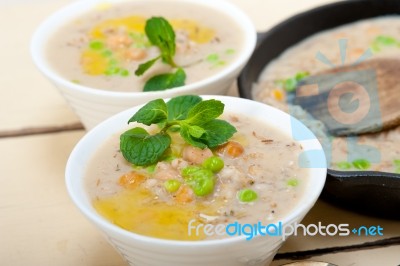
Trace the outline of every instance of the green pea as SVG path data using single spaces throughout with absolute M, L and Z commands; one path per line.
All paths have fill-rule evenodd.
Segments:
M 295 76 L 296 81 L 299 81 L 309 76 L 310 75 L 309 72 L 298 72 Z
M 375 43 L 380 44 L 385 46 L 389 46 L 396 45 L 398 43 L 396 39 L 395 38 L 390 36 L 380 35 L 381 36 L 377 36 L 374 41 Z
M 215 64 L 216 67 L 220 67 L 226 65 L 226 62 L 222 60 L 221 60 L 216 63 Z
M 294 78 L 289 78 L 285 80 L 284 79 L 284 83 L 283 86 L 286 91 L 291 92 L 295 91 L 295 90 L 297 86 L 297 80 Z
M 351 169 L 352 165 L 351 163 L 346 161 L 344 161 L 336 163 L 337 167 L 342 170 L 347 170 Z
M 274 84 L 279 87 L 283 88 L 284 86 L 285 80 L 279 80 L 281 79 L 277 80 L 274 80 Z
M 372 43 L 370 47 L 373 53 L 377 53 L 381 51 L 380 46 L 376 43 Z
M 202 166 L 205 168 L 210 170 L 215 173 L 219 172 L 224 166 L 224 162 L 220 157 L 216 156 L 212 156 L 203 161 Z
M 299 182 L 298 179 L 294 178 L 291 179 L 290 179 L 287 181 L 287 185 L 291 187 L 295 187 L 298 186 Z
M 216 63 L 219 59 L 219 55 L 215 53 L 213 54 L 211 54 L 206 57 L 206 61 L 210 62 L 211 63 Z
M 400 161 L 399 159 L 395 159 L 394 161 L 393 159 L 393 165 L 395 166 L 395 170 L 394 172 L 398 174 L 400 174 Z
M 108 50 L 106 50 L 102 52 L 102 56 L 106 57 L 110 57 L 112 55 L 112 51 Z
M 117 60 L 114 58 L 113 58 L 108 61 L 108 65 L 111 67 L 116 66 L 118 64 L 118 60 Z
M 192 174 L 201 170 L 202 168 L 198 166 L 188 166 L 184 168 L 181 171 L 181 175 L 185 178 L 189 178 Z
M 164 186 L 168 192 L 172 193 L 177 191 L 181 185 L 181 182 L 177 180 L 171 179 L 169 180 L 168 180 L 164 182 Z
M 229 50 L 228 48 L 225 52 L 226 54 L 231 55 L 235 53 L 235 50 L 231 48 Z
M 375 38 L 370 46 L 373 52 L 379 52 L 384 48 L 388 46 L 393 46 L 400 47 L 400 42 L 395 38 L 390 36 L 380 35 Z
M 156 168 L 156 164 L 153 164 L 147 167 L 146 166 L 146 170 L 149 172 L 147 173 L 154 173 Z
M 194 193 L 198 196 L 204 196 L 210 194 L 214 189 L 214 176 L 212 171 L 198 166 L 189 166 L 182 169 L 181 174 L 185 179 L 185 181 L 192 189 Z
M 121 69 L 123 70 L 119 70 L 121 71 L 119 72 L 121 76 L 125 77 L 128 76 L 130 75 L 128 74 L 130 74 L 128 70 L 124 69 Z
M 104 48 L 104 43 L 100 41 L 96 40 L 95 40 L 91 42 L 90 41 L 89 47 L 94 50 L 100 50 Z
M 250 202 L 255 201 L 258 197 L 257 193 L 254 191 L 250 189 L 242 189 L 244 190 L 240 190 L 237 194 L 238 199 L 242 202 Z
M 188 182 L 189 180 L 202 179 L 214 179 L 214 175 L 212 171 L 208 169 L 200 169 L 200 170 L 193 173 L 189 175 Z
M 184 168 L 183 168 L 181 172 L 181 175 L 185 178 L 196 178 L 209 177 L 207 178 L 213 177 L 213 173 L 208 169 L 206 169 L 200 166 L 188 166 Z
M 357 169 L 361 170 L 365 170 L 369 168 L 370 168 L 371 165 L 369 161 L 365 159 L 357 159 L 352 162 L 352 165 Z
M 205 177 L 200 177 L 191 179 L 188 183 L 189 185 L 192 189 L 196 196 L 205 196 L 213 192 L 214 188 L 214 180 L 215 179 L 204 176 Z
M 107 75 L 114 75 L 119 73 L 120 72 L 120 68 L 116 67 L 108 67 L 110 68 L 106 69 L 104 74 Z
M 134 41 L 133 45 L 131 46 L 138 48 L 143 48 L 150 47 L 151 45 L 151 44 L 148 40 L 145 34 L 133 32 L 132 31 L 129 35 Z

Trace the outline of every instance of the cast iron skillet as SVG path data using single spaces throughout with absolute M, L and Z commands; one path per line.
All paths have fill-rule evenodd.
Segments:
M 400 14 L 400 1 L 396 0 L 348 0 L 319 7 L 297 15 L 281 23 L 265 33 L 259 33 L 259 42 L 251 58 L 239 77 L 238 82 L 240 96 L 245 98 L 252 99 L 251 91 L 252 85 L 258 78 L 262 70 L 269 62 L 277 57 L 285 50 L 312 34 L 344 24 L 367 18 L 391 14 Z M 387 218 L 400 219 L 400 174 L 366 171 L 357 171 L 345 172 L 328 169 L 327 181 L 322 194 L 323 198 L 331 202 L 355 211 L 371 215 Z

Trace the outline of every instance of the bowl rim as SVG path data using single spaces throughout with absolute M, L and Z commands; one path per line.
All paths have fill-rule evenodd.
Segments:
M 217 239 L 193 241 L 185 240 L 174 240 L 151 237 L 142 235 L 123 229 L 112 223 L 96 212 L 94 208 L 83 202 L 78 190 L 85 191 L 84 187 L 83 176 L 76 177 L 73 160 L 80 157 L 81 150 L 90 151 L 85 160 L 89 160 L 97 150 L 96 148 L 87 148 L 88 143 L 99 135 L 101 139 L 106 139 L 124 129 L 126 119 L 144 105 L 139 105 L 116 114 L 99 124 L 84 135 L 76 145 L 69 156 L 66 166 L 65 173 L 65 181 L 68 193 L 70 197 L 79 210 L 93 223 L 102 230 L 104 229 L 124 238 L 128 238 L 133 241 L 154 244 L 161 246 L 190 247 L 202 247 L 218 245 L 227 245 L 239 242 L 245 241 L 245 235 Z M 310 167 L 309 175 L 310 179 L 306 189 L 307 195 L 284 217 L 279 220 L 283 224 L 290 224 L 299 217 L 303 218 L 309 211 L 320 196 L 326 180 L 327 169 L 325 163 L 325 167 Z M 230 96 L 200 95 L 204 100 L 211 99 L 219 100 L 233 107 L 237 108 L 237 104 L 255 107 L 273 113 L 290 120 L 299 121 L 288 114 L 278 109 L 265 104 L 242 98 Z M 312 136 L 313 140 L 299 141 L 303 146 L 304 150 L 308 150 L 307 148 L 322 150 L 322 146 L 313 133 L 308 128 L 303 125 L 302 129 Z M 117 121 L 122 125 L 115 129 L 111 129 L 110 125 Z M 82 192 L 87 198 L 89 198 L 86 192 Z M 261 237 L 258 233 L 254 238 Z M 80 187 L 74 187 L 79 182 Z M 76 181 L 77 177 L 81 180 Z M 166 101 L 171 98 L 165 98 Z M 82 175 L 84 174 L 84 170 L 82 170 Z M 286 132 L 290 136 L 290 132 Z M 275 224 L 279 221 L 274 221 Z
M 91 95 L 95 94 L 100 96 L 115 97 L 136 97 L 143 95 L 155 97 L 159 95 L 161 97 L 168 92 L 178 89 L 181 93 L 193 91 L 217 82 L 232 75 L 241 69 L 249 59 L 253 52 L 256 45 L 257 35 L 255 27 L 253 23 L 250 19 L 243 11 L 233 4 L 225 0 L 220 1 L 206 0 L 162 0 L 164 2 L 169 2 L 173 4 L 185 3 L 200 6 L 214 10 L 223 14 L 232 20 L 235 25 L 239 27 L 243 34 L 241 51 L 235 59 L 222 70 L 204 79 L 179 87 L 167 90 L 146 92 L 140 91 L 114 91 L 106 90 L 74 83 L 70 81 L 57 71 L 54 68 L 46 57 L 46 44 L 59 26 L 63 26 L 75 19 L 92 10 L 100 4 L 106 3 L 105 0 L 85 0 L 74 2 L 65 6 L 52 14 L 45 19 L 34 32 L 30 44 L 30 53 L 34 63 L 39 70 L 47 77 L 54 82 L 75 91 L 82 93 Z M 130 4 L 141 3 L 150 4 L 160 2 L 161 0 L 130 0 Z M 128 2 L 128 0 L 115 0 L 116 5 L 120 3 Z M 57 28 L 52 28 L 53 23 L 57 25 Z

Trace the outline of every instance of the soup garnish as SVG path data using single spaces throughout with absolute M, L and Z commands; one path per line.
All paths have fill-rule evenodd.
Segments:
M 173 29 L 167 20 L 162 17 L 153 17 L 146 21 L 145 32 L 147 37 L 151 43 L 159 48 L 161 53 L 160 55 L 144 63 L 140 64 L 135 72 L 135 75 L 139 76 L 143 75 L 146 71 L 154 65 L 154 63 L 160 59 L 164 62 L 175 68 L 178 67 L 178 70 L 174 73 L 166 73 L 157 75 L 150 78 L 144 85 L 143 91 L 152 91 L 168 89 L 185 85 L 186 74 L 182 68 L 177 66 L 173 58 L 175 54 L 175 34 Z
M 180 96 L 172 99 L 166 103 L 161 99 L 152 100 L 135 113 L 127 123 L 136 122 L 149 126 L 155 124 L 159 126 L 159 131 L 152 135 L 141 127 L 136 127 L 127 131 L 121 135 L 120 144 L 121 151 L 126 160 L 136 165 L 148 165 L 157 162 L 169 147 L 171 143 L 171 138 L 168 132 L 179 132 L 181 137 L 192 146 L 200 148 L 213 148 L 226 142 L 237 130 L 225 120 L 215 119 L 223 113 L 224 107 L 223 103 L 214 99 L 203 101 L 200 96 L 191 95 L 189 96 Z

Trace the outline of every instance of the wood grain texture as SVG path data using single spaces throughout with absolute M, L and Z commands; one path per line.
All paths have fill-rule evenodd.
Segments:
M 76 123 L 68 124 L 59 126 L 55 126 L 33 127 L 29 127 L 20 129 L 10 130 L 6 130 L 0 131 L 0 138 L 4 138 L 17 137 L 33 135 L 54 133 L 79 130 L 84 130 L 84 129 L 83 125 L 79 122 Z

